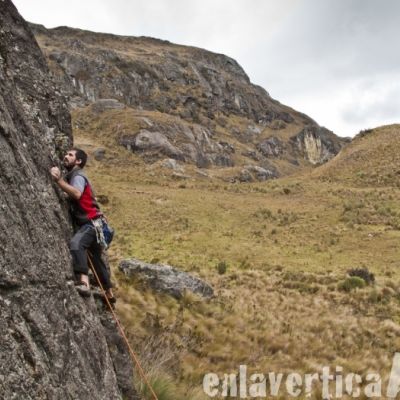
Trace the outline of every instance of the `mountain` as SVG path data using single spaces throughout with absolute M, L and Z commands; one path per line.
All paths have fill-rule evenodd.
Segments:
M 111 314 L 97 307 L 93 299 L 85 300 L 78 295 L 75 289 L 68 243 L 73 231 L 65 198 L 52 182 L 49 173 L 51 166 L 60 165 L 58 155 L 72 144 L 71 120 L 63 96 L 55 91 L 45 60 L 27 24 L 18 13 L 11 1 L 3 0 L 0 4 L 0 248 L 0 310 L 1 320 L 0 365 L 0 398 L 8 399 L 120 399 L 123 394 L 133 399 L 135 391 L 132 380 L 132 367 L 129 354 L 111 320 Z
M 84 118 L 87 130 L 95 125 L 100 113 L 113 109 L 118 115 L 109 126 L 106 136 L 143 158 L 146 163 L 153 163 L 168 157 L 204 169 L 216 167 L 229 168 L 226 179 L 243 181 L 272 179 L 323 163 L 333 158 L 348 141 L 317 125 L 311 118 L 288 107 L 271 98 L 263 88 L 253 84 L 238 63 L 230 57 L 193 47 L 176 45 L 166 41 L 145 37 L 128 37 L 97 33 L 64 27 L 47 29 L 39 25 L 29 24 L 45 56 L 59 92 L 67 97 L 74 127 L 82 130 L 80 119 Z

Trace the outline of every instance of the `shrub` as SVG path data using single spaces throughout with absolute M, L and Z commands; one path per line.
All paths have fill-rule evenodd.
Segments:
M 375 279 L 375 278 L 374 274 L 369 272 L 367 268 L 358 268 L 354 269 L 350 269 L 347 274 L 351 277 L 358 277 L 364 280 L 367 285 L 374 283 Z
M 373 132 L 373 129 L 369 128 L 368 129 L 360 130 L 359 134 L 356 136 L 363 137 Z
M 385 215 L 387 214 L 387 210 L 385 208 L 381 207 L 376 211 L 381 215 Z
M 259 215 L 260 213 L 264 218 L 268 218 L 271 217 L 272 213 L 269 209 L 265 208 L 263 208 L 258 211 Z
M 349 292 L 354 289 L 357 288 L 364 288 L 366 284 L 364 280 L 361 278 L 357 276 L 352 276 L 347 278 L 343 281 L 338 282 L 338 290 Z
M 223 261 L 222 261 L 217 264 L 216 268 L 218 272 L 218 274 L 222 275 L 225 274 L 228 267 L 227 263 Z
M 174 398 L 176 391 L 176 383 L 169 376 L 165 374 L 156 373 L 149 378 L 149 382 L 153 390 L 156 394 L 159 400 L 168 400 Z M 137 387 L 138 393 L 145 398 L 149 398 L 149 399 L 153 397 L 147 385 L 144 381 L 141 381 Z

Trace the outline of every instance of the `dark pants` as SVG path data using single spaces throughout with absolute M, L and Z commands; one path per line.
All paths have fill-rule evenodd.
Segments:
M 80 274 L 88 275 L 88 269 L 89 271 L 87 255 L 89 250 L 89 256 L 95 269 L 101 283 L 104 289 L 112 288 L 112 286 L 107 268 L 101 257 L 102 252 L 102 248 L 97 242 L 95 230 L 89 226 L 82 226 L 73 237 L 70 242 L 70 250 L 73 260 L 73 266 L 75 273 Z

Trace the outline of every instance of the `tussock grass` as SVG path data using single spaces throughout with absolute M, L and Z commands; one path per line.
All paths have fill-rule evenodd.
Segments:
M 161 176 L 147 176 L 141 160 L 123 151 L 117 154 L 121 163 L 107 168 L 107 162 L 91 161 L 87 168 L 97 194 L 106 195 L 110 202 L 102 207 L 116 231 L 116 238 L 109 252 L 118 300 L 117 307 L 127 333 L 145 369 L 154 379 L 154 385 L 172 399 L 206 399 L 201 387 L 204 374 L 214 372 L 222 379 L 225 374 L 238 373 L 239 365 L 247 365 L 249 373 L 322 373 L 322 366 L 343 367 L 343 375 L 352 372 L 364 377 L 369 373 L 379 373 L 386 386 L 394 352 L 400 348 L 399 312 L 400 308 L 398 245 L 400 233 L 394 220 L 400 214 L 400 190 L 391 180 L 377 188 L 367 182 L 362 183 L 356 175 L 344 172 L 342 181 L 326 165 L 311 175 L 301 175 L 272 182 L 248 184 L 233 184 L 200 178 L 189 181 L 185 189 L 180 189 L 176 183 Z M 201 277 L 214 286 L 216 297 L 204 300 L 188 292 L 179 300 L 151 291 L 138 279 L 127 280 L 117 269 L 118 262 L 124 257 L 133 257 L 149 262 L 166 263 Z M 349 291 L 338 291 L 338 283 L 348 279 L 348 270 L 366 268 L 375 275 L 375 282 Z M 80 137 L 77 142 L 90 152 L 96 150 L 96 144 L 86 145 L 88 138 Z M 320 398 L 321 388 L 316 382 L 312 398 Z M 278 398 L 291 398 L 282 388 Z M 225 262 L 228 267 L 222 275 L 218 270 Z M 376 161 L 380 165 L 385 163 L 382 155 Z M 283 188 L 290 188 L 290 194 L 284 194 Z M 376 141 L 373 130 L 368 136 Z

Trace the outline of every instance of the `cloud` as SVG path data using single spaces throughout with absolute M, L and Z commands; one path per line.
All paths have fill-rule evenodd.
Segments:
M 341 135 L 353 135 L 372 119 L 373 114 L 376 124 L 395 121 L 397 100 L 388 87 L 388 82 L 400 82 L 400 53 L 395 51 L 400 41 L 398 18 L 400 11 L 400 2 L 389 0 L 382 5 L 370 0 L 338 0 L 327 2 L 312 0 L 304 0 L 295 13 L 282 23 L 274 34 L 248 48 L 243 65 L 252 81 L 266 88 L 273 97 L 284 103 L 309 115 L 318 122 Z M 360 129 L 356 128 L 356 123 L 360 124 Z
M 362 81 L 358 84 L 354 85 L 353 91 L 351 96 L 341 109 L 342 116 L 344 120 L 350 123 L 363 123 L 377 120 L 392 121 L 399 120 L 400 100 L 400 80 L 394 81 L 388 76 L 378 82 L 372 82 Z

